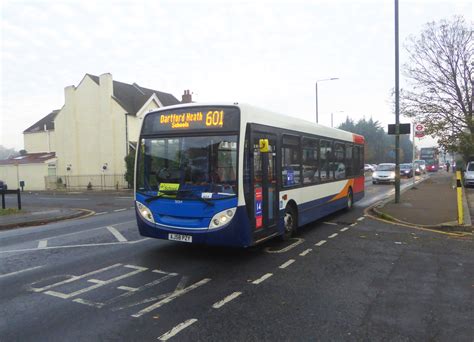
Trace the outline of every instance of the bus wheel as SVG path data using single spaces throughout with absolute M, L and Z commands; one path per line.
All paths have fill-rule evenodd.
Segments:
M 347 199 L 347 210 L 351 210 L 353 206 L 353 197 L 352 190 L 350 189 L 348 190 Z
M 296 231 L 297 218 L 295 210 L 291 207 L 287 207 L 285 214 L 284 221 L 284 232 L 282 236 L 281 235 L 282 240 L 286 241 L 292 237 Z

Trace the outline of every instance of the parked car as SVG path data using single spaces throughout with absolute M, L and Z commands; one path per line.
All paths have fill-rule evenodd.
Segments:
M 0 191 L 8 190 L 7 189 L 7 185 L 4 181 L 0 180 Z
M 426 164 L 425 160 L 415 160 L 414 163 L 418 164 L 420 168 L 421 173 L 425 174 L 426 172 Z
M 371 164 L 364 164 L 364 171 L 367 172 L 373 172 L 375 171 L 375 167 Z
M 408 163 L 402 163 L 404 164 L 400 164 L 400 176 L 402 177 L 404 176 L 408 178 L 412 178 L 413 176 L 413 165 Z
M 414 163 L 415 171 L 415 175 L 421 175 L 422 171 L 420 165 L 416 163 Z
M 375 171 L 372 175 L 372 182 L 373 184 L 382 183 L 390 183 L 395 182 L 395 164 L 393 163 L 382 163 L 377 166 L 377 168 Z
M 472 161 L 467 164 L 466 169 L 464 173 L 464 186 L 467 187 L 474 185 L 474 161 L 473 163 Z

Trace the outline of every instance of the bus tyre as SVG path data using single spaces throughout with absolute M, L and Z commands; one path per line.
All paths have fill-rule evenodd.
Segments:
M 351 210 L 353 206 L 353 194 L 351 189 L 348 190 L 347 199 L 347 210 Z
M 297 220 L 296 211 L 291 207 L 287 207 L 285 212 L 284 223 L 284 232 L 282 236 L 281 235 L 281 239 L 285 241 L 288 240 L 295 234 L 297 225 Z

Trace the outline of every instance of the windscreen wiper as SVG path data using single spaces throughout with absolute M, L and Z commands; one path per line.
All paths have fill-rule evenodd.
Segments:
M 193 193 L 190 194 L 194 196 L 193 197 L 209 205 L 214 206 L 214 203 L 213 202 L 201 197 L 202 196 L 197 195 Z
M 158 193 L 158 195 L 150 197 L 146 199 L 145 198 L 145 202 L 150 203 L 150 202 L 158 199 L 166 195 L 175 195 L 177 194 L 179 190 L 159 190 Z M 181 192 L 186 192 L 190 190 L 188 190 L 181 190 Z
M 180 193 L 190 193 L 195 198 L 202 201 L 207 204 L 210 205 L 214 206 L 214 203 L 197 195 L 192 192 L 192 190 L 180 189 L 182 190 L 158 190 L 159 194 L 155 196 L 150 197 L 146 199 L 145 198 L 145 202 L 149 203 L 160 198 L 161 198 L 166 195 L 176 195 Z

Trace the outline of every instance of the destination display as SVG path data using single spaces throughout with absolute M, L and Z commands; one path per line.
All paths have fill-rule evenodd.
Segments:
M 207 107 L 197 107 L 181 108 L 174 110 L 151 113 L 146 116 L 142 134 L 151 134 L 165 131 L 169 132 L 176 131 L 199 130 L 238 130 L 240 113 L 238 108 L 232 107 Z

